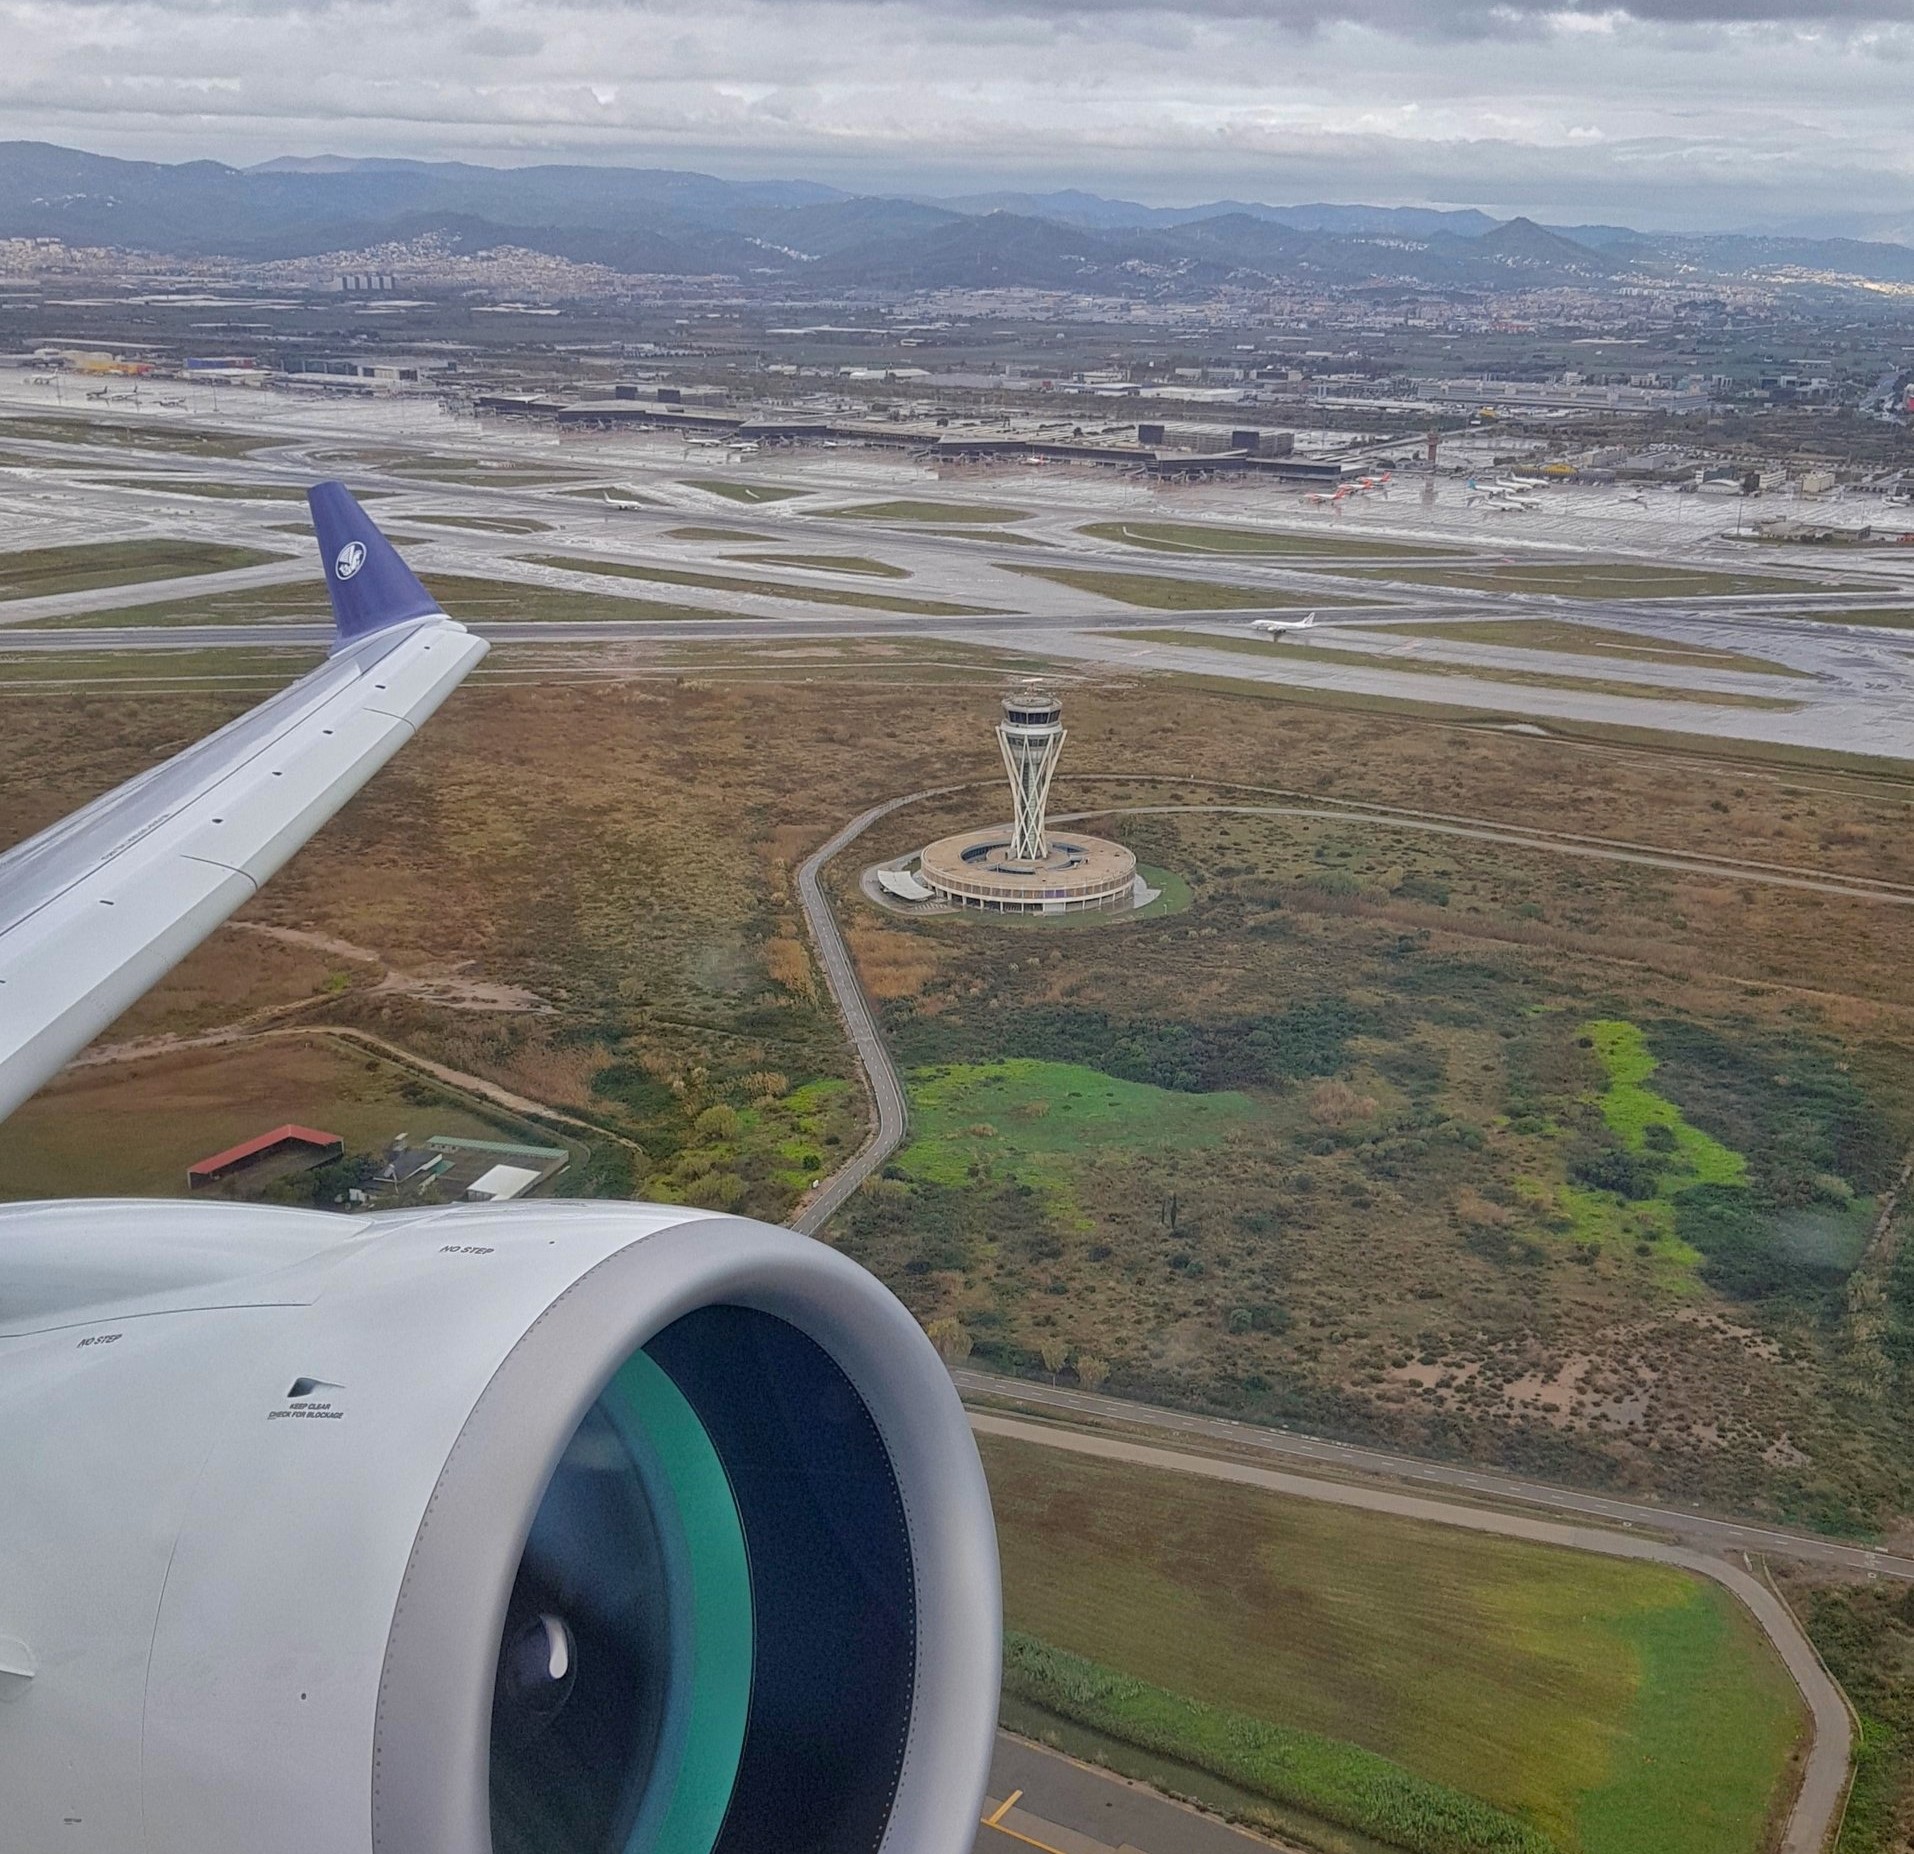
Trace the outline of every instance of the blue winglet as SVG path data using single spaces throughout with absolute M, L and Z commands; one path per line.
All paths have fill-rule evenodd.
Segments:
M 340 641 L 351 641 L 392 625 L 439 612 L 441 608 L 340 481 L 329 481 L 312 486 L 307 495 Z

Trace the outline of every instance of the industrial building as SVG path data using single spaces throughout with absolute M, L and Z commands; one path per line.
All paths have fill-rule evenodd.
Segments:
M 1054 915 L 1094 910 L 1120 910 L 1135 905 L 1139 888 L 1134 854 L 1115 842 L 1079 834 L 1053 835 L 1048 829 L 1047 802 L 1065 738 L 1059 697 L 1049 691 L 1025 690 L 1006 697 L 996 733 L 1012 792 L 1013 814 L 1010 824 L 966 832 L 936 841 L 919 853 L 917 872 L 885 871 L 878 879 L 887 892 L 904 901 L 935 899 L 950 907 L 1016 914 Z

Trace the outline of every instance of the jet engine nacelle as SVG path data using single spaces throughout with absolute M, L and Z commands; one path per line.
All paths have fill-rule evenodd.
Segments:
M 871 1276 L 824 1246 L 777 1228 L 681 1208 L 619 1204 L 465 1206 L 355 1218 L 242 1206 L 94 1201 L 0 1211 L 0 1841 L 27 1854 L 968 1854 L 996 1722 L 1000 1624 L 995 1538 L 981 1467 L 950 1378 L 908 1314 Z

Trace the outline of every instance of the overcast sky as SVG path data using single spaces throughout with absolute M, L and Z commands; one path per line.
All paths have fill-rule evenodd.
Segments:
M 113 154 L 251 162 L 287 152 L 453 157 L 504 163 L 560 159 L 813 178 L 870 191 L 1073 186 L 1171 204 L 1221 197 L 1463 204 L 1554 219 L 1697 228 L 1779 223 L 1914 233 L 1914 0 L 1635 0 L 1629 12 L 1535 0 L 1358 0 L 1323 7 L 1286 0 L 460 0 L 0 0 L 0 136 L 52 140 Z

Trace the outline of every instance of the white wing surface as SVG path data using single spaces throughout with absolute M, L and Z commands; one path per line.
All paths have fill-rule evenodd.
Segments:
M 339 637 L 326 664 L 217 732 L 0 856 L 0 1118 L 34 1092 L 245 901 L 406 742 L 489 648 L 447 617 L 341 485 L 323 483 L 310 494 Z

